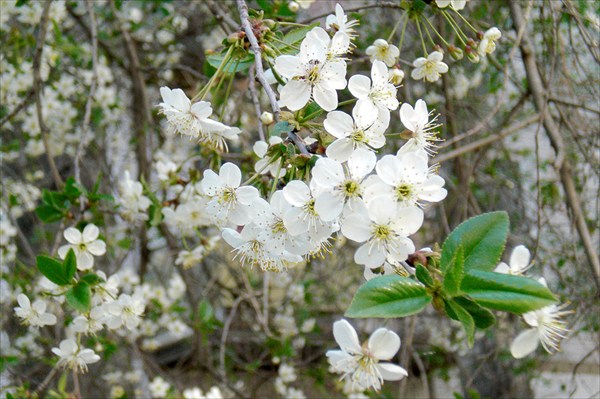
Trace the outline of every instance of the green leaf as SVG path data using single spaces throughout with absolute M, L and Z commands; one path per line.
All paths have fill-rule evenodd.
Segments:
M 492 271 L 497 265 L 503 252 L 509 228 L 509 221 L 507 213 L 502 211 L 485 214 L 472 218 L 459 225 L 448 237 L 443 245 L 441 259 L 441 268 L 444 273 L 449 266 L 459 246 L 463 248 L 464 252 L 464 270 L 467 272 L 473 269 Z
M 403 317 L 417 313 L 424 309 L 432 300 L 424 285 L 414 280 L 396 275 L 389 275 L 374 278 L 361 286 L 356 293 L 345 315 L 349 317 L 363 318 L 368 317 L 381 317 L 385 318 L 398 317 Z
M 301 121 L 301 122 L 305 122 L 313 119 L 319 116 L 324 112 L 325 112 L 316 102 L 312 102 L 308 104 L 308 105 L 304 110 L 303 115 L 304 115 Z
M 81 277 L 80 280 L 84 282 L 90 286 L 93 286 L 98 284 L 104 281 L 104 279 L 97 275 L 93 273 L 88 273 Z
M 81 281 L 67 291 L 65 296 L 68 303 L 76 310 L 80 312 L 86 312 L 90 309 L 91 305 L 91 294 L 89 286 L 85 282 Z
M 492 309 L 504 311 L 519 314 L 538 309 L 552 304 L 556 302 L 555 296 L 545 286 L 533 279 L 524 277 L 478 270 L 469 270 L 464 277 L 461 286 L 463 292 L 480 305 Z
M 75 253 L 71 247 L 68 252 L 62 264 L 63 269 L 66 279 L 70 282 L 73 278 L 76 272 L 77 268 L 77 261 Z
M 65 182 L 64 192 L 71 202 L 74 202 L 82 193 L 82 192 L 78 185 L 73 177 L 69 177 Z
M 160 205 L 156 205 L 154 204 L 149 207 L 149 213 L 150 217 L 149 222 L 150 226 L 159 226 L 163 219 L 162 209 Z
M 223 69 L 223 72 L 227 73 L 231 73 L 236 72 L 247 70 L 254 62 L 254 57 L 251 53 L 246 53 L 245 56 L 241 57 L 234 55 L 228 63 Z M 224 59 L 226 54 L 210 54 L 206 59 L 209 65 L 213 67 L 218 69 Z
M 450 264 L 447 268 L 444 275 L 444 280 L 443 284 L 444 290 L 446 294 L 452 297 L 460 294 L 460 288 L 464 273 L 464 253 L 463 248 L 459 246 Z
M 199 319 L 203 322 L 208 322 L 213 318 L 214 314 L 214 312 L 212 307 L 210 303 L 205 299 L 199 303 L 198 308 L 198 313 Z
M 422 265 L 417 263 L 416 267 L 416 271 L 415 273 L 418 280 L 428 287 L 432 287 L 434 283 L 434 281 L 431 275 L 427 269 Z
M 58 210 L 51 206 L 43 204 L 43 205 L 38 206 L 35 210 L 36 215 L 45 223 L 50 223 L 58 221 L 63 218 L 63 213 L 59 210 Z
M 461 322 L 466 333 L 467 334 L 468 346 L 472 347 L 474 343 L 475 323 L 473 318 L 469 312 L 452 300 L 445 300 L 446 310 L 450 317 Z
M 64 268 L 62 263 L 50 257 L 41 255 L 36 257 L 36 263 L 39 270 L 44 276 L 54 283 L 61 286 L 69 285 L 71 283 L 71 279 L 68 276 Z
M 312 30 L 314 27 L 319 26 L 319 23 L 315 23 L 308 26 L 293 29 L 282 37 L 280 41 L 276 41 L 272 43 L 272 46 L 277 49 L 281 52 L 285 54 L 294 53 L 298 52 L 298 48 L 308 32 Z
M 17 0 L 15 4 L 16 7 L 21 7 L 29 2 L 29 0 Z
M 468 312 L 470 313 L 474 320 L 476 327 L 480 329 L 486 329 L 490 327 L 495 323 L 496 319 L 493 313 L 486 309 L 482 307 L 470 299 L 466 297 L 457 297 L 453 300 Z
M 258 5 L 266 12 L 264 13 L 270 14 L 273 10 L 273 4 L 272 0 L 257 0 Z
M 270 131 L 268 136 L 281 136 L 282 134 L 286 134 L 286 135 L 293 130 L 293 126 L 288 122 L 286 121 L 283 121 L 276 123 Z

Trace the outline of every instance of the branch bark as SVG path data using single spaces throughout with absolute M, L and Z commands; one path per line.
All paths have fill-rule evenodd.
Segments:
M 572 213 L 578 233 L 582 241 L 597 288 L 597 293 L 600 293 L 600 261 L 586 222 L 586 218 L 581 203 L 572 175 L 573 171 L 569 161 L 565 156 L 565 146 L 558 126 L 551 115 L 547 110 L 547 96 L 536 61 L 532 46 L 526 34 L 519 45 L 529 85 L 537 110 L 543 113 L 542 118 L 544 129 L 556 154 L 556 159 L 554 166 L 560 177 L 565 194 L 567 204 Z M 523 15 L 520 3 L 515 1 L 509 2 L 514 28 L 519 31 L 526 28 L 527 22 Z

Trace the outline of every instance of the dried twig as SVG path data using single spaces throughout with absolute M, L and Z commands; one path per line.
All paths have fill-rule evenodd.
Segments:
M 2 126 L 9 121 L 28 105 L 30 104 L 30 102 L 34 95 L 34 91 L 33 90 L 29 90 L 25 96 L 25 97 L 13 110 L 0 120 L 0 127 Z
M 41 96 L 42 92 L 41 65 L 43 52 L 49 19 L 49 12 L 52 4 L 52 0 L 48 0 L 45 4 L 43 9 L 39 26 L 39 32 L 36 40 L 37 44 L 33 61 L 33 91 L 35 100 L 37 116 L 42 138 L 49 164 L 52 177 L 57 188 L 61 188 L 64 184 L 56 166 L 49 143 L 49 130 L 44 121 L 42 107 L 42 101 Z

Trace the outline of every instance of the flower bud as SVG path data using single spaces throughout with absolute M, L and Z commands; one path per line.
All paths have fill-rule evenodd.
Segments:
M 388 81 L 394 85 L 400 85 L 403 80 L 405 75 L 403 71 L 401 69 L 397 68 L 393 68 L 389 70 L 388 75 Z
M 452 58 L 456 60 L 460 60 L 462 59 L 464 55 L 463 51 L 459 48 L 453 45 L 450 45 L 448 49 L 449 52 Z
M 444 50 L 443 49 L 440 45 L 436 44 L 436 46 L 435 44 L 433 48 L 435 52 L 436 51 L 437 51 L 441 53 L 442 54 L 444 54 Z
M 465 50 L 467 57 L 468 60 L 473 63 L 479 63 L 480 59 L 480 57 L 477 51 L 473 50 L 474 49 L 469 46 L 467 46 L 466 45 Z
M 295 13 L 296 12 L 298 11 L 300 7 L 298 3 L 294 1 L 292 1 L 288 3 L 288 7 L 290 11 Z
M 266 125 L 270 125 L 274 120 L 273 114 L 269 112 L 266 111 L 262 113 L 260 117 L 261 122 Z
M 263 19 L 263 24 L 268 28 L 272 30 L 278 26 L 277 22 L 271 19 L 265 19 L 264 21 Z

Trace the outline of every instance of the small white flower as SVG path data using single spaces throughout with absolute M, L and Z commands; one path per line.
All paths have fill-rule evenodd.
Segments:
M 119 185 L 120 202 L 122 214 L 126 219 L 135 221 L 136 220 L 147 220 L 148 217 L 145 213 L 151 203 L 149 198 L 143 195 L 143 187 L 140 182 L 132 180 L 130 176 L 129 171 L 125 171 L 123 178 L 119 182 L 118 187 Z
M 455 10 L 455 11 L 459 11 L 463 9 L 465 7 L 466 3 L 469 0 L 436 0 L 436 5 L 440 8 L 445 8 L 449 6 Z
M 513 249 L 510 259 L 509 264 L 502 262 L 496 267 L 495 272 L 507 274 L 517 275 L 521 275 L 533 265 L 530 261 L 530 253 L 528 249 L 523 245 L 519 245 Z
M 562 305 L 551 305 L 538 310 L 523 314 L 523 319 L 531 328 L 521 332 L 514 340 L 510 348 L 511 354 L 517 359 L 522 358 L 535 351 L 540 343 L 547 352 L 551 353 L 559 349 L 560 341 L 565 338 L 569 331 L 566 326 L 566 322 L 560 318 L 572 312 L 562 310 L 568 305 L 564 304 Z
M 88 369 L 87 365 L 98 362 L 100 360 L 100 356 L 95 353 L 92 349 L 85 348 L 81 349 L 73 339 L 66 339 L 60 342 L 59 348 L 52 348 L 53 353 L 60 357 L 58 365 L 63 367 L 77 370 L 82 373 L 86 373 Z
M 196 387 L 192 387 L 194 388 L 188 388 L 183 391 L 183 395 L 184 399 L 205 399 L 205 397 L 202 392 L 200 388 Z
M 404 71 L 398 68 L 393 68 L 389 70 L 388 75 L 389 82 L 397 86 L 401 84 L 405 76 L 405 75 Z
M 224 224 L 228 222 L 238 225 L 243 225 L 249 222 L 249 206 L 259 195 L 258 191 L 255 187 L 249 186 L 240 186 L 241 182 L 241 172 L 238 166 L 232 163 L 226 163 L 220 167 L 218 176 L 213 170 L 204 170 L 204 178 L 199 184 L 198 189 L 210 198 L 206 208 L 207 211 L 217 223 Z
M 399 48 L 392 44 L 388 44 L 387 40 L 381 39 L 377 39 L 373 44 L 366 49 L 366 54 L 370 56 L 371 62 L 373 62 L 376 60 L 383 61 L 388 67 L 392 67 L 396 62 L 400 54 Z
M 436 130 L 440 125 L 435 123 L 437 116 L 429 122 L 429 114 L 425 101 L 419 99 L 416 103 L 414 109 L 410 104 L 406 103 L 402 104 L 400 111 L 400 115 L 401 121 L 407 130 L 412 132 L 411 138 L 403 145 L 401 151 L 408 151 L 425 150 L 430 156 L 433 152 L 432 147 L 436 146 L 432 143 L 438 140 Z
M 411 74 L 411 77 L 416 80 L 426 79 L 429 82 L 434 82 L 438 80 L 442 74 L 448 72 L 448 65 L 443 62 L 443 54 L 438 51 L 434 51 L 427 56 L 427 58 L 421 57 L 417 58 L 413 63 L 414 68 Z
M 145 308 L 145 304 L 141 293 L 138 292 L 132 296 L 125 294 L 121 294 L 117 300 L 105 305 L 107 312 L 107 316 L 106 323 L 109 328 L 114 329 L 124 326 L 131 331 L 138 326 Z
M 397 89 L 389 80 L 388 68 L 382 61 L 374 60 L 371 71 L 371 78 L 363 75 L 355 75 L 350 78 L 348 84 L 348 88 L 352 95 L 358 99 L 357 106 L 364 107 L 370 114 L 388 112 L 398 108 L 399 102 L 396 97 L 397 93 Z
M 317 34 L 307 35 L 301 44 L 301 50 L 297 56 L 283 55 L 276 58 L 275 63 L 275 70 L 289 81 L 280 91 L 280 103 L 294 112 L 302 108 L 313 98 L 318 105 L 326 111 L 330 111 L 336 108 L 338 104 L 337 90 L 345 89 L 347 83 L 345 78 L 346 70 L 346 62 L 338 59 L 328 60 L 328 43 L 322 41 Z
M 342 350 L 331 350 L 326 353 L 328 360 L 335 372 L 343 374 L 342 379 L 349 378 L 354 389 L 363 390 L 373 387 L 378 392 L 384 380 L 395 381 L 400 380 L 408 375 L 405 369 L 395 364 L 381 361 L 391 360 L 400 348 L 400 339 L 397 334 L 390 330 L 383 328 L 377 329 L 370 337 L 368 341 L 360 345 L 356 331 L 347 321 L 342 319 L 334 323 L 333 332 L 335 339 Z
M 327 117 L 324 122 L 324 126 L 327 132 L 337 139 L 326 148 L 327 156 L 339 162 L 346 162 L 355 150 L 360 149 L 365 149 L 371 151 L 382 147 L 385 143 L 385 138 L 384 133 L 389 124 L 390 118 L 389 112 L 372 112 L 372 107 L 365 102 L 355 104 L 351 116 L 341 111 L 335 111 L 328 113 Z
M 106 316 L 104 306 L 98 306 L 91 309 L 88 316 L 77 316 L 72 322 L 72 327 L 73 331 L 86 334 L 94 334 L 99 331 L 103 328 L 103 322 Z
M 327 16 L 325 24 L 328 29 L 332 29 L 336 31 L 346 33 L 351 39 L 356 37 L 356 32 L 354 26 L 358 25 L 358 20 L 349 20 L 347 15 L 345 15 L 344 11 L 341 5 L 338 3 L 335 8 L 335 14 L 331 14 Z
M 46 325 L 52 325 L 56 324 L 57 320 L 56 316 L 50 313 L 46 313 L 47 303 L 41 299 L 36 299 L 32 305 L 29 299 L 25 294 L 19 294 L 17 297 L 17 301 L 20 306 L 14 308 L 16 315 L 21 318 L 23 323 L 35 327 L 42 327 Z
M 100 256 L 105 254 L 106 250 L 106 243 L 98 238 L 99 234 L 99 228 L 93 224 L 87 224 L 82 233 L 77 229 L 72 227 L 68 228 L 64 231 L 64 237 L 70 244 L 62 246 L 58 249 L 58 254 L 61 259 L 65 259 L 69 249 L 73 249 L 75 253 L 77 261 L 77 268 L 80 270 L 87 270 L 93 267 L 94 263 L 94 256 Z
M 484 32 L 483 38 L 479 44 L 478 49 L 478 54 L 481 56 L 485 56 L 494 52 L 496 48 L 496 43 L 501 37 L 501 31 L 497 27 L 493 27 Z

